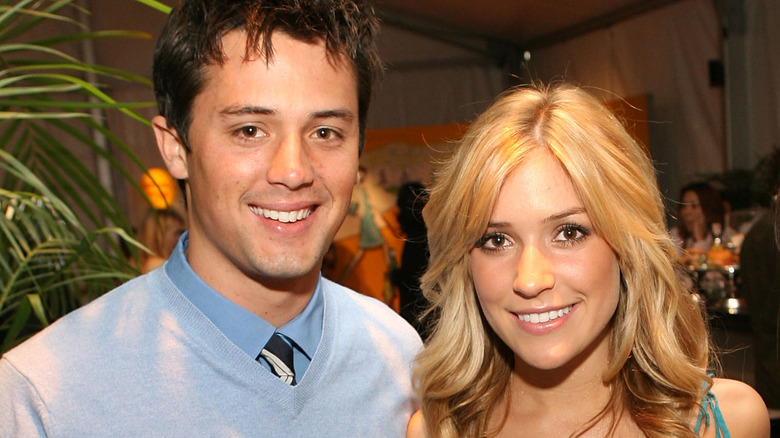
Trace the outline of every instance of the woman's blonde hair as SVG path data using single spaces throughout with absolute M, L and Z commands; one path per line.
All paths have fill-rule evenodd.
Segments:
M 148 260 L 153 257 L 163 259 L 167 259 L 170 255 L 173 249 L 166 240 L 166 234 L 170 232 L 184 232 L 185 222 L 183 216 L 171 209 L 156 209 L 150 210 L 144 218 L 136 234 L 138 240 L 147 248 L 152 251 L 152 255 L 142 250 L 139 254 L 139 262 L 141 270 L 145 272 Z
M 515 356 L 486 323 L 476 297 L 469 267 L 470 252 L 485 230 L 503 182 L 523 161 L 531 149 L 544 148 L 556 158 L 568 174 L 596 230 L 614 249 L 621 272 L 621 293 L 611 330 L 609 366 L 602 378 L 612 386 L 612 398 L 601 415 L 627 413 L 648 436 L 694 437 L 689 424 L 690 414 L 711 382 L 706 373 L 710 354 L 705 323 L 700 308 L 682 282 L 675 261 L 676 253 L 666 228 L 663 203 L 649 154 L 628 134 L 618 119 L 602 104 L 580 88 L 563 84 L 547 87 L 518 87 L 505 93 L 471 125 L 455 152 L 437 171 L 423 215 L 429 231 L 430 264 L 421 282 L 435 320 L 432 336 L 417 360 L 415 383 L 421 396 L 428 437 L 481 437 L 489 435 L 488 420 L 494 408 L 505 398 Z

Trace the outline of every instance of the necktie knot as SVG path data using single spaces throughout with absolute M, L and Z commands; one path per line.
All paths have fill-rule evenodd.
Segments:
M 292 347 L 289 341 L 279 332 L 275 332 L 257 357 L 257 360 L 264 359 L 270 366 L 273 373 L 286 383 L 291 385 L 295 385 L 295 377 L 293 355 Z

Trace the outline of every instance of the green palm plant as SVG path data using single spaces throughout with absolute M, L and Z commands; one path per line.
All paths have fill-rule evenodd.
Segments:
M 117 102 L 92 81 L 85 79 L 107 77 L 149 85 L 149 79 L 118 70 L 85 62 L 67 53 L 62 47 L 85 40 L 103 38 L 149 38 L 145 33 L 125 31 L 88 32 L 73 16 L 85 12 L 75 0 L 0 0 L 0 355 L 64 314 L 137 274 L 137 270 L 122 251 L 122 247 L 141 248 L 131 236 L 128 216 L 89 168 L 83 164 L 73 151 L 83 147 L 102 157 L 119 174 L 142 194 L 141 189 L 116 157 L 123 155 L 142 170 L 144 165 L 131 149 L 95 116 L 95 111 L 117 110 L 143 124 L 149 124 L 135 109 L 154 105 L 149 102 Z M 73 31 L 34 40 L 37 29 L 53 22 L 70 26 Z M 167 13 L 171 8 L 155 0 L 133 0 Z M 95 137 L 96 132 L 111 146 L 112 154 Z

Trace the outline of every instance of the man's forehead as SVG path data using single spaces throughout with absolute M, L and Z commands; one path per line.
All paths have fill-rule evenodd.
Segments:
M 292 35 L 282 30 L 274 30 L 270 35 L 270 42 L 262 35 L 258 35 L 256 42 L 245 29 L 235 29 L 223 35 L 221 41 L 222 51 L 225 59 L 239 55 L 243 62 L 254 62 L 260 60 L 270 65 L 274 63 L 274 58 L 279 46 L 278 42 L 280 38 L 296 43 L 319 47 L 322 51 L 324 59 L 334 68 L 344 68 L 354 74 L 355 67 L 349 58 L 340 52 L 328 51 L 325 42 L 322 38 L 303 38 Z
M 333 113 L 327 116 L 345 119 L 357 117 L 357 109 L 345 104 L 343 98 L 357 103 L 358 85 L 354 69 L 342 58 L 338 65 L 329 64 L 323 42 L 311 43 L 299 40 L 282 33 L 272 37 L 277 57 L 267 60 L 256 53 L 250 58 L 246 58 L 247 36 L 242 30 L 227 33 L 223 39 L 224 61 L 220 64 L 209 64 L 203 70 L 201 88 L 196 100 L 202 103 L 205 96 L 211 96 L 209 105 L 215 104 L 214 99 L 226 105 L 211 109 L 232 116 L 239 114 L 276 114 L 287 105 L 285 101 L 300 93 L 306 93 L 306 100 L 292 100 L 296 102 L 309 102 L 310 112 L 318 114 L 325 112 Z M 333 112 L 348 110 L 353 113 L 350 118 Z M 297 93 L 283 90 L 297 90 Z M 297 86 L 299 80 L 304 82 Z

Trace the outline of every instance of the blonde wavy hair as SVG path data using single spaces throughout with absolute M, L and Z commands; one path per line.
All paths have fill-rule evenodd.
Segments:
M 422 290 L 431 304 L 430 312 L 435 319 L 434 329 L 424 351 L 419 355 L 414 376 L 429 437 L 484 437 L 496 432 L 488 430 L 488 420 L 495 406 L 505 398 L 515 356 L 486 323 L 477 300 L 469 268 L 470 252 L 484 232 L 503 182 L 534 148 L 543 148 L 553 154 L 567 172 L 596 230 L 615 250 L 622 276 L 620 300 L 611 325 L 609 366 L 602 377 L 613 389 L 609 404 L 591 424 L 606 415 L 627 412 L 648 437 L 694 437 L 689 416 L 713 381 L 707 375 L 710 351 L 705 321 L 701 309 L 684 285 L 675 261 L 676 251 L 668 235 L 664 215 L 664 206 L 649 153 L 629 135 L 614 114 L 584 90 L 570 85 L 516 87 L 503 94 L 470 127 L 455 152 L 438 168 L 423 215 L 428 228 L 430 259 L 428 269 L 422 279 Z

